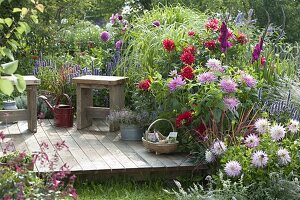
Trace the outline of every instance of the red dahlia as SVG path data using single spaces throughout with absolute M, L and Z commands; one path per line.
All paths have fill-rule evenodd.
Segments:
M 183 49 L 184 52 L 189 52 L 193 54 L 195 54 L 196 50 L 197 49 L 193 46 L 191 45 Z
M 246 44 L 248 41 L 247 37 L 244 33 L 240 32 L 238 32 L 240 33 L 236 35 L 237 42 L 241 44 Z
M 140 81 L 140 83 L 138 85 L 139 89 L 147 91 L 149 90 L 151 83 L 152 82 L 148 79 Z
M 206 125 L 203 123 L 202 123 L 195 129 L 196 135 L 196 136 L 199 140 L 204 141 L 205 141 L 209 138 L 207 138 L 207 134 L 206 129 L 207 131 Z
M 187 66 L 185 67 L 181 70 L 181 71 L 180 75 L 185 79 L 189 79 L 189 80 L 193 79 L 194 76 L 193 71 L 194 71 L 192 67 L 191 66 Z
M 174 49 L 175 51 L 175 45 L 174 41 L 169 39 L 165 39 L 163 42 L 163 47 L 169 52 L 173 51 Z
M 191 53 L 187 51 L 185 51 L 181 56 L 181 61 L 185 64 L 190 65 L 194 63 L 195 61 L 195 56 Z
M 206 41 L 204 42 L 204 46 L 209 49 L 212 50 L 216 48 L 216 41 L 214 40 L 209 40 L 211 41 Z
M 192 37 L 196 35 L 197 34 L 193 31 L 189 31 L 188 34 L 188 36 Z
M 176 128 L 178 128 L 182 126 L 183 125 L 190 125 L 193 119 L 192 118 L 192 113 L 189 111 L 187 111 L 179 115 L 178 116 L 176 119 Z

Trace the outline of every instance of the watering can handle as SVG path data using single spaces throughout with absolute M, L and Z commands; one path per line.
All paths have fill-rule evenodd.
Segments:
M 68 104 L 68 106 L 69 104 L 71 108 L 72 107 L 72 103 L 71 98 L 66 94 L 64 93 L 59 96 L 58 97 L 56 103 L 56 105 L 59 105 L 61 100 L 61 99 L 63 96 L 67 98 Z

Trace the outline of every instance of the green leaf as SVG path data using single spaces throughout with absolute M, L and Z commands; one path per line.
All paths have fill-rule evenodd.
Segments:
M 12 25 L 13 21 L 11 18 L 5 18 L 4 20 L 8 27 L 10 27 Z
M 4 73 L 8 74 L 12 74 L 17 70 L 18 64 L 18 60 L 13 61 L 8 63 L 2 64 L 0 65 L 3 67 Z
M 30 16 L 34 23 L 38 23 L 38 17 L 35 15 L 30 15 Z
M 6 23 L 5 22 L 3 18 L 0 18 L 0 23 L 2 24 Z
M 24 17 L 28 12 L 28 9 L 26 8 L 22 8 L 21 13 Z
M 14 61 L 14 58 L 12 53 L 10 49 L 6 48 L 4 48 L 3 51 L 8 58 L 13 61 Z
M 44 6 L 41 4 L 37 4 L 36 7 L 36 9 L 40 11 L 40 12 L 44 12 Z
M 19 8 L 14 8 L 13 10 L 14 14 L 16 12 L 20 12 L 23 11 Z
M 14 89 L 12 82 L 10 80 L 2 79 L 0 77 L 0 91 L 5 94 L 10 96 L 12 93 Z
M 16 75 L 17 81 L 15 83 L 17 90 L 22 93 L 26 88 L 26 83 L 23 77 L 24 76 L 18 75 L 16 73 L 15 77 Z

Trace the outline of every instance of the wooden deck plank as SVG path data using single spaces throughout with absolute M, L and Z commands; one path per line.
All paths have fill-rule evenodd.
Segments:
M 77 144 L 79 147 L 85 154 L 88 158 L 93 164 L 94 165 L 96 170 L 112 171 L 111 170 L 111 168 L 109 166 L 93 147 L 91 146 L 82 134 L 78 131 L 76 127 L 71 127 L 73 128 L 68 128 L 68 133 L 73 139 Z
M 23 139 L 21 133 L 20 135 L 20 131 L 18 125 L 19 121 L 18 123 L 15 123 L 8 127 L 9 136 L 12 138 L 12 143 L 13 141 L 16 150 L 20 152 L 26 152 L 28 154 L 30 152 L 24 140 Z
M 18 126 L 20 133 L 22 137 L 25 142 L 25 143 L 28 148 L 30 153 L 36 152 L 41 150 L 39 144 L 34 136 L 28 129 L 27 121 L 20 121 L 19 123 L 18 121 Z M 34 171 L 35 170 L 39 172 L 43 172 L 48 170 L 49 169 L 36 163 Z
M 125 170 L 124 166 L 120 163 L 118 161 L 106 148 L 97 138 L 92 132 L 87 129 L 81 129 L 83 130 L 79 130 L 79 131 L 84 137 L 88 142 L 98 153 L 109 166 L 112 169 L 121 170 Z
M 71 137 L 69 138 L 71 139 L 64 137 L 66 138 L 61 138 L 57 132 L 57 131 L 51 124 L 48 120 L 47 120 L 43 126 L 41 126 L 44 132 L 46 137 L 48 138 L 52 145 L 56 150 L 61 159 L 63 164 L 66 163 L 69 167 L 70 170 L 81 171 L 83 168 L 80 164 L 84 163 L 83 164 L 88 170 L 88 166 L 89 167 L 86 162 L 79 163 L 74 157 L 70 150 L 70 148 L 74 148 L 73 147 L 73 141 Z M 64 139 L 66 143 L 66 144 L 69 148 L 69 149 L 64 149 L 60 150 L 55 147 L 56 144 L 63 141 Z M 75 155 L 80 155 L 80 153 L 76 152 L 77 154 Z M 74 149 L 78 150 L 76 148 L 76 147 Z
M 95 136 L 106 148 L 125 168 L 126 169 L 134 169 L 138 168 L 135 164 L 135 163 L 130 160 L 112 141 L 107 137 L 105 133 L 101 133 L 101 131 L 94 125 L 92 125 L 89 130 L 91 130 L 94 134 Z
M 111 132 L 109 133 L 107 132 L 109 128 L 107 124 L 99 123 L 102 122 L 98 120 L 93 123 L 98 127 L 100 131 L 104 131 L 103 132 L 108 139 L 117 146 L 120 150 L 121 151 L 139 168 L 151 168 L 151 165 L 150 165 L 141 157 L 128 145 L 124 142 L 120 140 L 120 136 L 119 132 Z M 106 128 L 106 132 L 105 130 Z

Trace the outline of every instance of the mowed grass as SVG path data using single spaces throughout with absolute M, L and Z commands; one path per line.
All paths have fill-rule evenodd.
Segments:
M 81 200 L 171 200 L 176 199 L 176 197 L 167 193 L 162 190 L 165 189 L 170 189 L 170 181 L 159 180 L 139 181 L 126 180 L 122 179 L 123 180 L 117 179 L 110 179 L 106 181 L 96 182 L 89 182 L 77 180 L 75 187 L 78 193 L 78 199 Z

